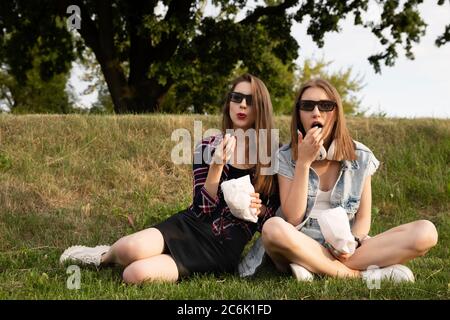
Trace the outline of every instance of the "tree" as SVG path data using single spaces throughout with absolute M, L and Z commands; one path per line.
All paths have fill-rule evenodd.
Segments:
M 190 68 L 190 76 L 179 80 L 171 89 L 160 108 L 166 112 L 186 112 L 186 110 L 197 113 L 216 113 L 221 110 L 226 98 L 224 95 L 227 85 L 235 78 L 244 73 L 249 72 L 263 79 L 270 92 L 275 112 L 280 114 L 286 107 L 290 109 L 293 95 L 293 91 L 295 80 L 294 75 L 295 65 L 292 63 L 284 63 L 272 52 L 273 44 L 269 42 L 257 52 L 258 56 L 257 63 L 250 61 L 245 64 L 240 59 L 229 74 L 208 74 L 203 64 L 198 64 Z
M 7 110 L 7 111 L 11 110 L 14 105 L 14 99 L 12 95 L 12 92 L 11 88 L 15 85 L 15 81 L 13 77 L 9 74 L 6 66 L 1 66 L 0 69 L 0 108 L 1 106 L 0 112 Z
M 107 85 L 104 78 L 99 65 L 95 61 L 95 57 L 93 53 L 90 49 L 85 49 L 77 62 L 77 64 L 84 67 L 86 71 L 82 74 L 81 80 L 85 81 L 90 83 L 86 89 L 80 94 L 84 95 L 88 95 L 96 91 L 98 92 L 97 100 L 86 113 L 95 114 L 110 114 L 114 113 L 114 106 L 110 95 L 108 89 Z
M 89 110 L 89 114 L 113 114 L 114 112 L 114 107 L 110 96 L 108 91 L 107 86 L 103 85 L 99 87 L 101 88 L 98 92 L 98 98 L 97 100 L 92 106 Z
M 266 65 L 272 72 L 265 72 L 267 81 L 266 82 L 270 92 L 275 114 L 291 114 L 295 98 L 300 86 L 304 83 L 312 78 L 318 77 L 329 80 L 335 87 L 339 93 L 342 99 L 345 114 L 364 114 L 365 111 L 361 109 L 361 102 L 356 95 L 364 88 L 363 77 L 356 75 L 352 75 L 352 67 L 334 72 L 327 69 L 332 63 L 322 59 L 315 61 L 311 59 L 306 59 L 301 67 L 295 67 L 295 73 L 290 70 L 273 56 L 268 56 Z M 234 71 L 230 78 L 223 80 L 223 83 L 206 83 L 208 95 L 204 96 L 205 89 L 200 85 L 176 84 L 169 91 L 162 105 L 162 110 L 171 113 L 199 112 L 216 113 L 220 113 L 226 97 L 223 96 L 223 87 L 239 74 L 249 71 L 238 66 Z
M 65 88 L 68 77 L 67 73 L 56 74 L 47 80 L 42 80 L 39 74 L 40 57 L 36 57 L 33 62 L 33 67 L 27 71 L 23 83 L 19 83 L 10 73 L 9 69 L 5 64 L 0 69 L 0 105 L 3 105 L 4 109 L 12 113 L 16 113 L 20 114 L 27 113 L 69 113 L 73 111 L 69 102 L 69 94 Z
M 48 78 L 53 74 L 66 70 L 75 56 L 74 47 L 79 54 L 86 47 L 92 49 L 103 73 L 117 113 L 132 112 L 138 113 L 159 110 L 162 101 L 173 84 L 181 82 L 203 82 L 195 77 L 210 77 L 211 81 L 230 75 L 239 63 L 252 71 L 252 66 L 259 66 L 264 60 L 265 45 L 270 42 L 273 55 L 287 66 L 297 58 L 298 44 L 289 34 L 293 21 L 301 22 L 309 15 L 310 21 L 307 31 L 319 46 L 324 45 L 324 35 L 328 32 L 338 31 L 340 21 L 351 14 L 355 17 L 354 23 L 369 28 L 379 39 L 385 50 L 368 58 L 377 73 L 381 71 L 381 62 L 390 67 L 394 64 L 399 48 L 404 47 L 408 58 L 413 59 L 412 47 L 425 33 L 426 25 L 418 11 L 418 6 L 423 0 L 378 0 L 384 8 L 379 22 L 362 20 L 363 13 L 367 11 L 369 0 L 342 1 L 338 0 L 269 0 L 250 9 L 246 8 L 247 0 L 211 0 L 212 4 L 221 10 L 216 18 L 205 14 L 205 0 L 148 0 L 136 1 L 114 0 L 43 0 L 39 1 L 19 0 L 0 1 L 0 61 L 10 66 L 14 75 L 20 81 L 31 66 L 32 57 L 30 51 L 40 36 L 43 40 L 37 47 L 46 59 L 40 64 L 41 75 Z M 77 5 L 81 11 L 81 27 L 78 31 L 83 41 L 74 42 L 64 23 L 68 16 L 66 10 L 69 5 Z M 450 24 L 436 41 L 436 45 L 443 45 L 450 40 Z M 245 9 L 245 17 L 238 19 L 238 14 Z M 192 66 L 201 70 L 201 74 L 192 71 Z M 438 5 L 443 5 L 445 0 L 438 0 Z M 163 9 L 155 13 L 155 8 Z
M 299 75 L 297 80 L 297 84 L 300 85 L 312 78 L 319 77 L 328 80 L 337 90 L 341 97 L 343 105 L 344 113 L 349 114 L 356 114 L 359 112 L 365 113 L 361 108 L 361 101 L 356 97 L 356 93 L 360 91 L 364 86 L 362 77 L 358 76 L 352 76 L 352 68 L 350 67 L 345 70 L 341 70 L 336 72 L 330 72 L 326 69 L 332 62 L 327 62 L 322 59 L 317 61 L 313 61 L 309 59 L 305 59 L 303 66 L 299 71 Z
M 0 103 L 13 113 L 67 113 L 72 111 L 69 102 L 69 94 L 65 87 L 68 77 L 68 71 L 73 54 L 65 47 L 67 43 L 71 44 L 71 38 L 59 37 L 68 31 L 59 28 L 64 25 L 61 19 L 35 24 L 35 20 L 30 19 L 30 15 L 34 10 L 36 15 L 42 13 L 38 2 L 29 3 L 25 12 L 20 8 L 18 3 L 1 1 L 0 6 Z M 66 56 L 62 56 L 65 52 L 69 52 Z M 59 43 L 63 46 L 54 46 Z

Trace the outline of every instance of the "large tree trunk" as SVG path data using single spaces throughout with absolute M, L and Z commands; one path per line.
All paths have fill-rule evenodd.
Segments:
M 99 62 L 114 105 L 114 111 L 119 114 L 126 113 L 148 113 L 160 111 L 159 107 L 162 99 L 165 95 L 173 83 L 172 79 L 168 79 L 165 85 L 159 84 L 156 79 L 148 79 L 144 77 L 136 77 L 130 78 L 127 82 L 119 63 L 110 59 L 101 53 L 96 53 L 96 57 Z M 144 66 L 137 66 L 137 68 L 144 68 Z
M 147 113 L 160 111 L 159 107 L 163 98 L 173 83 L 173 79 L 168 78 L 165 84 L 161 85 L 156 78 L 148 78 L 147 73 L 152 63 L 166 63 L 175 52 L 180 42 L 177 32 L 162 35 L 161 40 L 157 47 L 152 47 L 149 38 L 139 32 L 144 14 L 152 14 L 156 2 L 137 2 L 130 6 L 127 20 L 130 36 L 129 77 L 128 80 L 118 58 L 119 54 L 114 42 L 114 36 L 113 19 L 111 3 L 107 0 L 97 0 L 93 11 L 79 0 L 73 1 L 80 6 L 82 26 L 78 31 L 86 43 L 93 51 L 100 65 L 112 99 L 116 113 Z M 170 3 L 166 18 L 174 19 L 182 24 L 189 20 L 189 12 L 193 0 L 188 1 L 174 1 Z M 97 12 L 97 17 L 94 21 L 90 12 Z
M 97 55 L 97 59 L 100 63 L 102 71 L 110 93 L 114 106 L 114 111 L 117 113 L 125 113 L 127 110 L 127 106 L 125 102 L 124 98 L 128 93 L 128 87 L 126 83 L 125 77 L 121 71 L 120 66 L 114 67 L 114 63 L 109 61 L 104 58 Z
M 130 83 L 127 87 L 126 94 L 121 96 L 121 105 L 126 105 L 125 111 L 120 111 L 116 110 L 116 113 L 121 113 L 125 112 L 130 113 L 149 113 L 161 111 L 160 106 L 161 101 L 164 96 L 167 92 L 170 87 L 171 82 L 163 86 L 159 84 L 154 80 L 143 79 L 138 82 L 134 83 Z
M 101 0 L 96 4 L 98 15 L 98 21 L 96 26 L 88 14 L 88 8 L 82 8 L 81 12 L 82 18 L 83 26 L 79 31 L 86 43 L 93 51 L 100 65 L 114 105 L 114 111 L 119 114 L 126 113 L 148 113 L 159 111 L 159 106 L 162 98 L 167 92 L 173 82 L 170 78 L 165 85 L 160 85 L 156 79 L 148 79 L 146 75 L 147 71 L 150 66 L 150 58 L 151 54 L 148 39 L 138 35 L 138 26 L 140 25 L 142 17 L 139 13 L 142 7 L 138 6 L 134 9 L 138 10 L 129 20 L 131 32 L 130 39 L 130 73 L 128 81 L 117 57 L 117 52 L 114 42 L 114 37 L 112 23 L 111 5 L 105 0 Z

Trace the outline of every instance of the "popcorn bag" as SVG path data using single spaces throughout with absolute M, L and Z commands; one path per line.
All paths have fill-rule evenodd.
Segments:
M 258 219 L 256 214 L 257 210 L 256 208 L 250 208 L 251 200 L 250 194 L 255 192 L 253 185 L 251 183 L 249 174 L 240 178 L 236 179 L 231 179 L 222 183 L 221 186 L 225 201 L 230 209 L 231 213 L 236 217 L 244 220 L 256 223 Z
M 317 220 L 321 229 L 323 235 L 325 239 L 333 248 L 342 253 L 353 254 L 356 249 L 357 244 L 351 232 L 349 221 L 345 210 L 341 206 L 336 208 L 330 209 L 317 216 Z

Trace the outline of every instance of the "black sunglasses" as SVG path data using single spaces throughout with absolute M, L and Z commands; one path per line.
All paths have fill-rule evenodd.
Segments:
M 321 100 L 317 101 L 311 100 L 298 100 L 297 104 L 297 108 L 306 111 L 313 111 L 316 105 L 318 108 L 321 112 L 329 112 L 333 110 L 337 106 L 336 102 L 327 100 Z
M 245 98 L 246 104 L 249 106 L 253 105 L 252 104 L 252 95 L 247 95 L 237 92 L 231 92 L 229 95 L 231 101 L 237 103 L 241 103 L 244 98 Z

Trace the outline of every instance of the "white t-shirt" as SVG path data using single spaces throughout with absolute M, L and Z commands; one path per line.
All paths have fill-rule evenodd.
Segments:
M 315 203 L 311 211 L 310 216 L 311 218 L 315 218 L 323 212 L 323 211 L 331 209 L 331 202 L 330 204 L 331 192 L 333 190 L 326 191 L 326 192 L 319 189 L 318 190 Z

